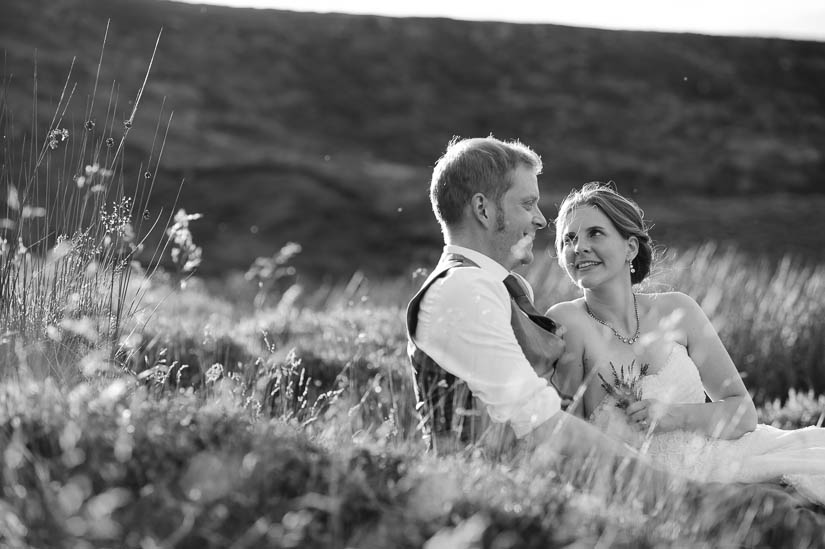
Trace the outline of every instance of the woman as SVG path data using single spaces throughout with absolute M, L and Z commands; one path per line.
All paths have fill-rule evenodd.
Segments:
M 589 183 L 563 200 L 556 223 L 556 249 L 559 262 L 572 281 L 583 290 L 583 297 L 553 306 L 547 314 L 564 325 L 567 356 L 556 372 L 567 393 L 583 386 L 582 411 L 591 421 L 635 446 L 675 472 L 699 480 L 718 482 L 744 482 L 781 481 L 793 485 L 802 495 L 825 506 L 825 429 L 812 427 L 791 432 L 757 424 L 756 409 L 735 366 L 707 316 L 693 299 L 680 292 L 637 294 L 633 287 L 648 276 L 654 254 L 641 208 L 605 184 Z

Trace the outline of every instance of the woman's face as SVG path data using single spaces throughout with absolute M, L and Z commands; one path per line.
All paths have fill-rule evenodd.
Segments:
M 573 282 L 581 288 L 594 288 L 617 277 L 626 277 L 629 283 L 630 277 L 628 260 L 635 256 L 637 241 L 635 237 L 625 239 L 606 215 L 598 207 L 586 205 L 575 208 L 569 212 L 562 228 L 562 243 L 561 256 L 564 261 L 564 269 Z

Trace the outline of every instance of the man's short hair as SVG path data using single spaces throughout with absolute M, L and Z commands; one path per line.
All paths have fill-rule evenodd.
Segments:
M 434 214 L 443 228 L 456 225 L 462 217 L 462 212 L 474 194 L 481 193 L 498 205 L 502 197 L 513 184 L 512 174 L 517 168 L 524 166 L 533 169 L 537 176 L 542 170 L 542 160 L 531 148 L 517 140 L 503 141 L 490 137 L 462 139 L 455 136 L 450 142 L 445 152 L 438 160 L 433 171 L 430 188 L 430 197 Z

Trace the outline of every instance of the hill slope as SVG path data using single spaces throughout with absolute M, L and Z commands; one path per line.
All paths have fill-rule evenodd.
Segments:
M 306 248 L 298 264 L 308 271 L 345 275 L 359 267 L 381 274 L 397 274 L 437 253 L 440 238 L 428 209 L 426 190 L 430 167 L 453 135 L 486 135 L 523 139 L 545 157 L 545 207 L 552 217 L 552 205 L 569 189 L 591 179 L 612 179 L 648 206 L 670 201 L 675 194 L 716 197 L 773 193 L 821 193 L 825 154 L 825 43 L 584 29 L 556 26 L 312 14 L 199 6 L 154 0 L 30 0 L 5 3 L 0 21 L 0 46 L 6 53 L 6 72 L 13 75 L 6 97 L 15 112 L 31 112 L 32 74 L 37 49 L 38 108 L 41 125 L 49 121 L 73 56 L 78 60 L 72 76 L 81 89 L 94 81 L 106 20 L 112 21 L 100 76 L 103 90 L 116 80 L 124 119 L 141 81 L 158 32 L 163 28 L 158 52 L 135 126 L 129 160 L 133 167 L 148 161 L 158 113 L 175 111 L 154 197 L 158 208 L 173 199 L 180 179 L 186 179 L 181 204 L 191 211 L 203 211 L 208 217 L 193 229 L 205 248 L 206 268 L 246 267 L 255 256 L 272 254 L 285 240 L 299 240 Z M 80 126 L 85 98 L 81 91 L 73 121 Z

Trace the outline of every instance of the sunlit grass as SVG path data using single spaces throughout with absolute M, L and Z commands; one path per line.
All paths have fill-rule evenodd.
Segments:
M 613 546 L 617 547 L 754 546 L 778 543 L 803 547 L 821 533 L 807 515 L 786 508 L 780 500 L 739 487 L 702 490 L 687 485 L 651 486 L 631 473 L 612 477 L 593 462 L 564 462 L 551 455 L 493 461 L 472 453 L 438 457 L 427 454 L 417 436 L 405 346 L 402 294 L 393 305 L 379 284 L 344 285 L 282 302 L 272 295 L 268 306 L 253 311 L 194 279 L 183 289 L 174 277 L 157 276 L 147 282 L 140 310 L 123 323 L 140 340 L 133 358 L 116 367 L 116 379 L 101 377 L 59 386 L 49 377 L 6 379 L 0 401 L 0 423 L 4 453 L 5 540 L 13 546 L 49 544 L 55 533 L 90 547 L 192 544 L 209 547 L 269 545 L 275 547 L 463 547 L 468 538 L 481 547 Z M 762 420 L 790 428 L 815 423 L 825 411 L 821 396 L 793 392 L 787 404 L 773 402 L 759 409 Z M 374 288 L 382 303 L 374 306 L 368 290 Z M 99 360 L 100 370 L 114 367 L 106 360 Z M 74 369 L 77 364 L 66 361 L 58 367 Z
M 159 214 L 152 215 L 145 207 L 154 182 L 153 172 L 162 155 L 166 140 L 159 112 L 152 148 L 138 175 L 124 173 L 124 157 L 143 91 L 142 85 L 124 112 L 115 82 L 106 93 L 96 77 L 88 89 L 79 89 L 71 67 L 50 121 L 43 129 L 34 106 L 29 130 L 19 143 L 12 140 L 24 118 L 9 109 L 5 86 L 0 97 L 0 127 L 3 135 L 0 174 L 4 192 L 0 223 L 0 349 L 5 365 L 3 376 L 14 374 L 16 368 L 26 366 L 71 383 L 87 374 L 64 367 L 65 363 L 76 363 L 91 350 L 113 360 L 123 334 L 123 320 L 131 316 L 140 300 L 140 289 L 131 284 L 134 272 L 145 278 L 145 269 L 138 260 L 143 255 L 145 264 L 155 262 L 164 249 L 144 250 L 144 241 L 154 229 L 162 231 L 168 222 Z M 33 103 L 37 105 L 37 74 L 35 70 Z M 84 118 L 80 125 L 73 121 L 79 113 Z M 99 60 L 102 65 L 107 31 Z M 153 53 L 147 68 L 147 78 L 154 58 Z M 82 94 L 86 105 L 77 106 Z
M 782 500 L 741 487 L 699 487 L 676 481 L 667 486 L 651 485 L 638 471 L 605 469 L 595 455 L 581 462 L 563 461 L 551 451 L 492 460 L 471 449 L 445 457 L 427 453 L 419 437 L 406 346 L 404 308 L 420 277 L 374 282 L 359 272 L 342 284 L 302 289 L 289 266 L 297 247 L 256 262 L 244 278 L 207 282 L 188 276 L 201 257 L 187 225 L 199 218 L 170 205 L 165 215 L 143 211 L 164 144 L 162 135 L 136 178 L 123 172 L 122 152 L 137 109 L 120 116 L 114 94 L 99 117 L 92 98 L 81 127 L 64 131 L 61 114 L 74 92 L 69 84 L 40 143 L 34 144 L 36 131 L 19 151 L 5 140 L 1 179 L 7 191 L 2 221 L 0 338 L 0 547 L 292 547 L 459 548 L 808 546 L 823 535 L 807 515 L 786 508 Z M 695 297 L 710 315 L 757 398 L 761 420 L 788 428 L 823 423 L 825 382 L 820 366 L 825 338 L 824 267 L 787 259 L 776 265 L 751 260 L 735 251 L 706 246 L 679 252 L 661 264 L 653 288 L 677 288 Z M 527 271 L 542 305 L 574 296 L 576 291 L 546 257 Z M 148 231 L 165 233 L 167 243 L 150 252 L 141 248 Z M 168 253 L 173 268 L 166 273 L 157 266 Z M 0 127 L 12 120 L 3 102 Z

